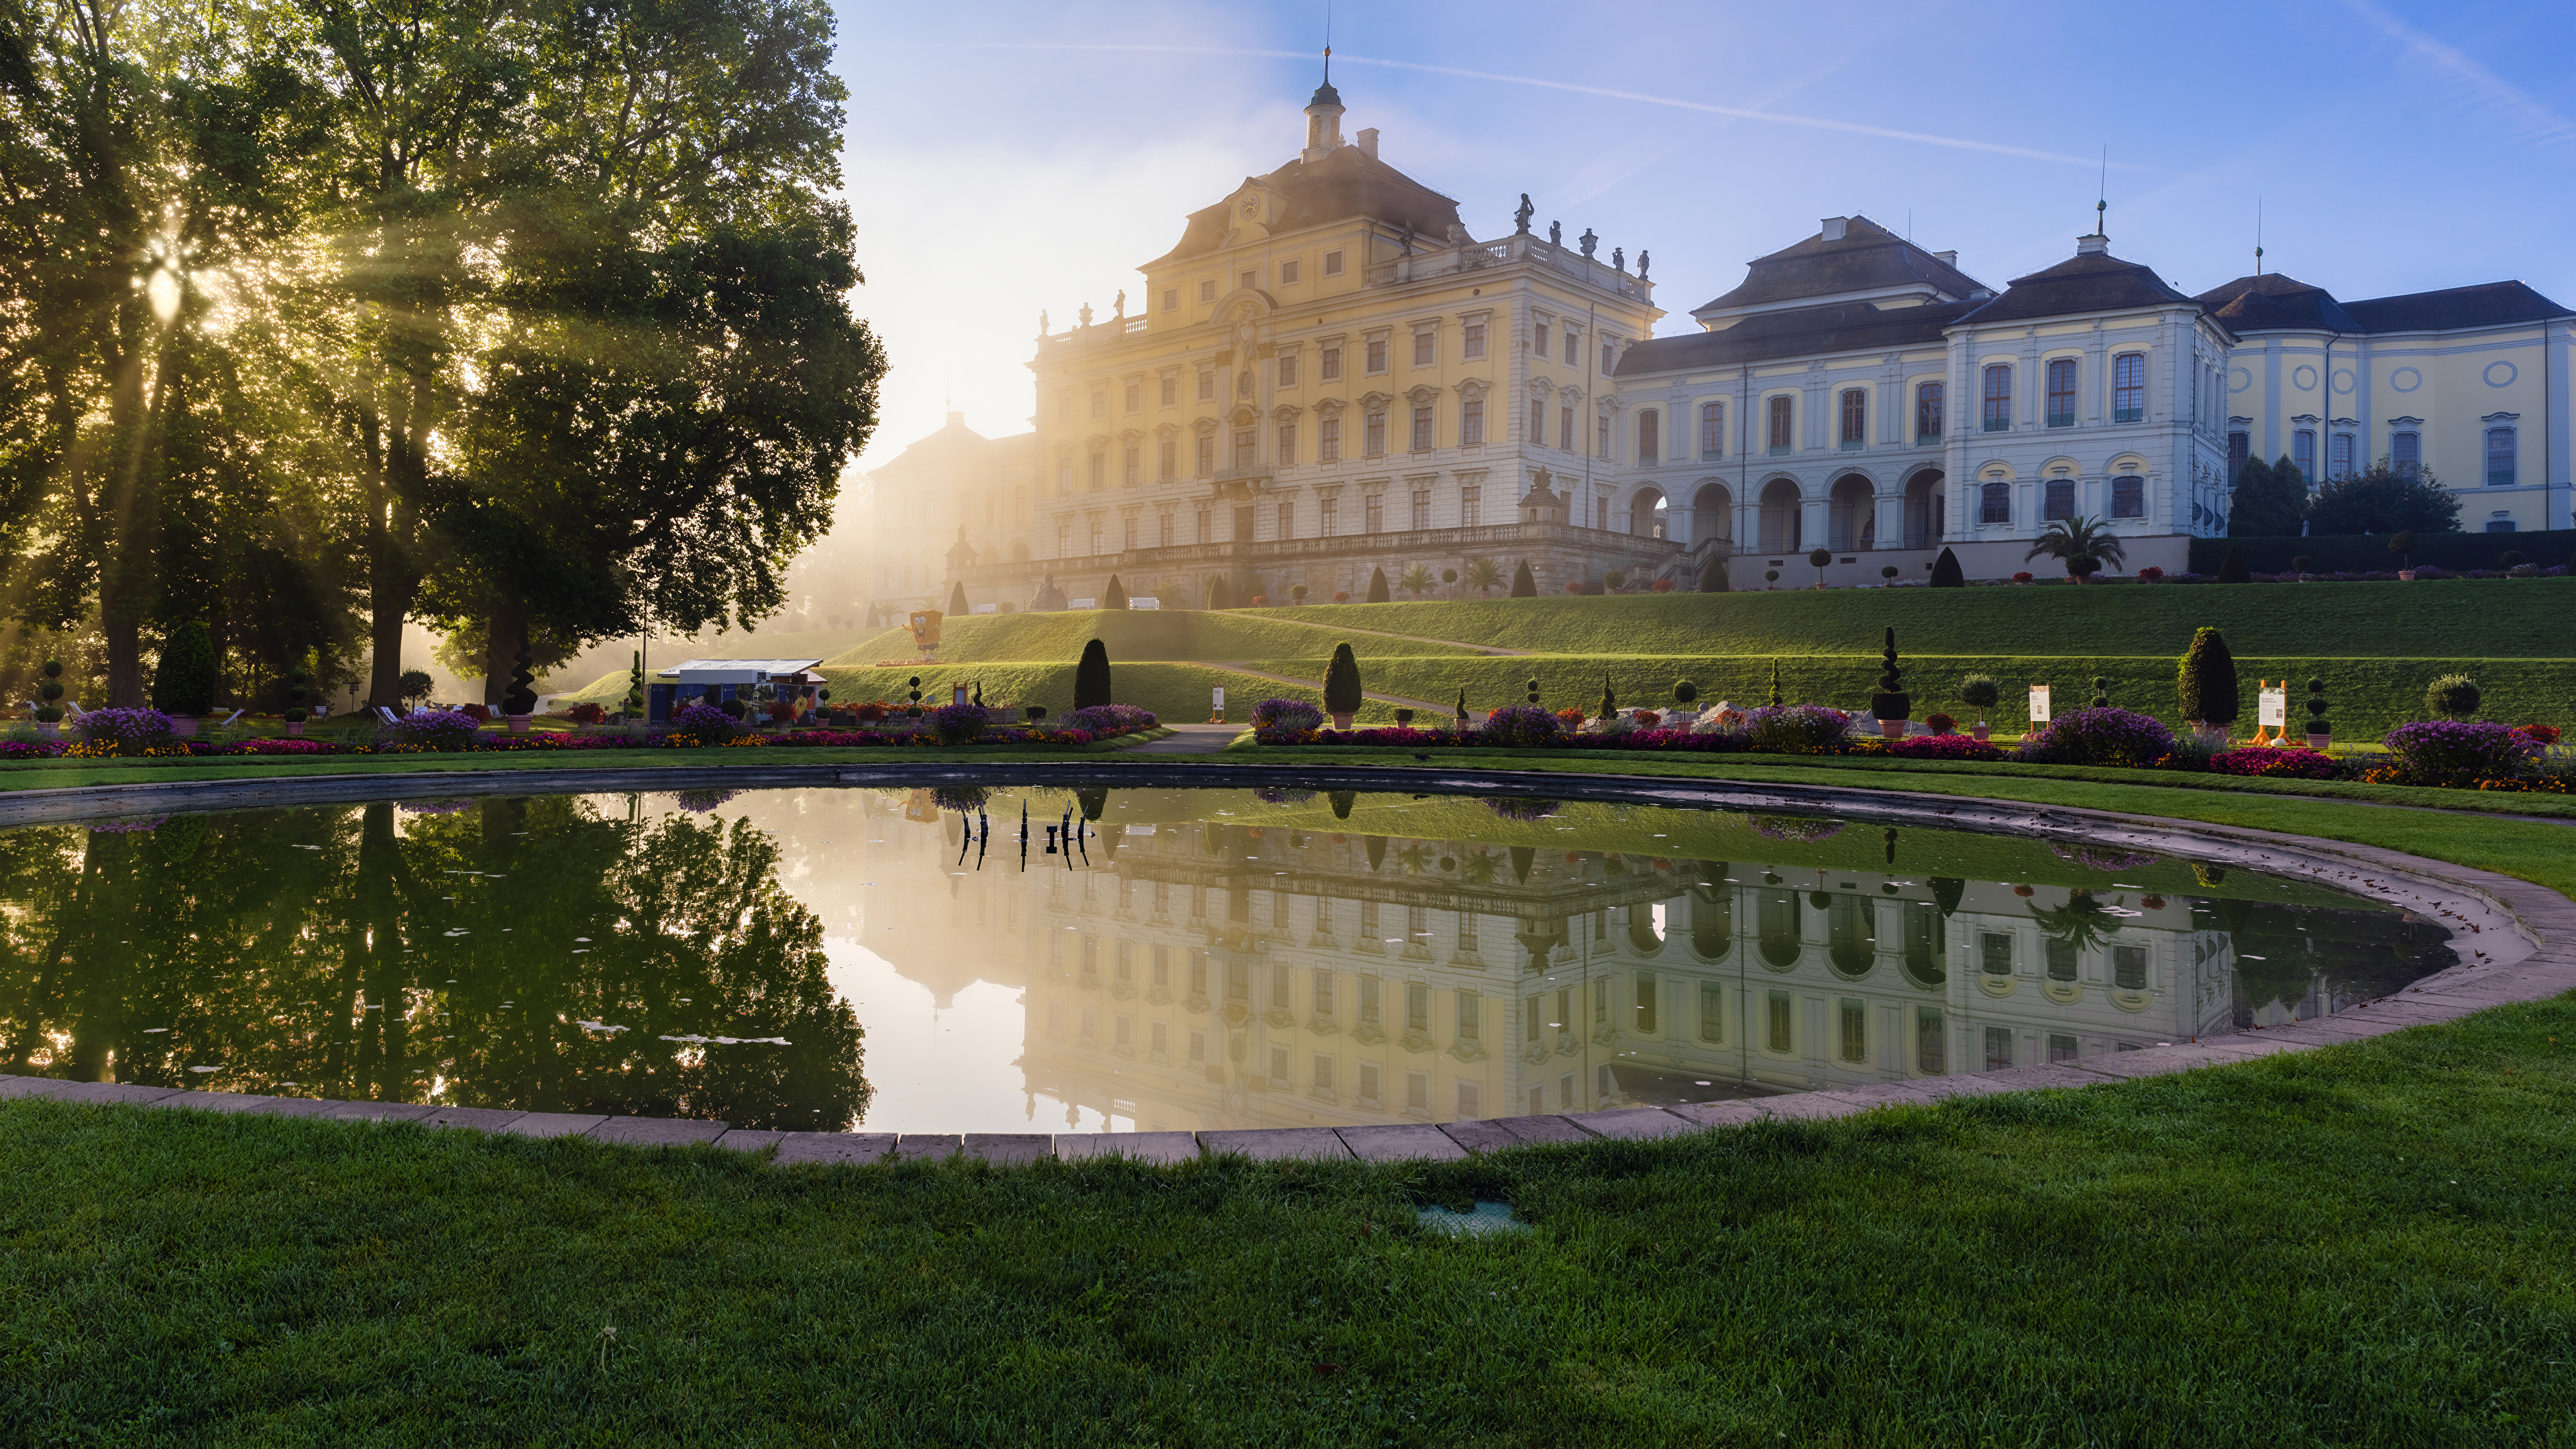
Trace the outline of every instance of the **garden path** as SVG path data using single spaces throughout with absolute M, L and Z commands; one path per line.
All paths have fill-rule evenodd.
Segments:
M 1242 661 L 1211 661 L 1215 666 L 1266 680 L 1318 690 L 1324 687 L 1320 680 L 1303 678 L 1254 668 Z M 1365 699 L 1442 714 L 1446 713 L 1452 706 L 1377 691 L 1363 689 Z
M 1435 644 L 1465 649 L 1489 656 L 1521 656 L 1538 654 L 1542 651 L 1521 649 L 1388 631 L 1350 627 L 1307 620 L 1265 615 L 1265 622 L 1294 625 L 1339 634 L 1353 634 Z

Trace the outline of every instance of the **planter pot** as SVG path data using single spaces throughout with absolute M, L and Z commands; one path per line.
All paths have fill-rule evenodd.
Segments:
M 2223 749 L 2228 745 L 2231 729 L 2225 725 L 2213 725 L 2196 722 L 2190 725 L 2191 732 L 2196 739 L 2215 748 Z
M 1352 729 L 1354 712 L 1335 712 L 1331 714 L 1332 728 L 1338 731 L 1348 731 Z
M 192 715 L 169 715 L 172 737 L 181 739 L 192 738 L 197 734 L 200 717 Z
M 60 722 L 37 721 L 34 726 L 39 735 L 46 738 L 55 738 L 60 736 Z
M 1972 727 L 1970 731 L 1971 736 L 1978 742 L 1983 743 L 1989 740 L 1991 728 L 1989 724 L 1981 722 Z
M 1907 720 L 1878 720 L 1882 737 L 1891 740 L 1900 739 L 1905 736 L 1907 728 Z
M 2308 747 L 2319 752 L 2324 752 L 2329 748 L 2331 741 L 2331 733 L 2312 733 L 2306 736 Z
M 508 714 L 503 717 L 506 723 L 508 733 L 514 735 L 523 735 L 528 733 L 531 716 L 527 714 Z
M 305 731 L 305 721 L 286 721 L 284 727 L 287 737 L 302 737 Z
M 2415 581 L 2415 571 L 2411 569 L 2400 569 L 2396 576 L 2402 581 Z

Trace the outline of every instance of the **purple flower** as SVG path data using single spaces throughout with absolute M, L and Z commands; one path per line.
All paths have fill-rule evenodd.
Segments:
M 120 755 L 140 755 L 157 746 L 166 746 L 172 742 L 170 717 L 156 710 L 141 708 L 110 708 L 87 712 L 76 722 L 83 741 L 112 745 Z
M 2435 721 L 2403 724 L 2382 740 L 2399 772 L 2400 783 L 2431 785 L 2468 784 L 2480 779 L 2520 777 L 2536 770 L 2545 750 L 2535 738 L 2509 726 L 2491 721 Z
M 1091 706 L 1071 711 L 1063 717 L 1064 722 L 1100 738 L 1139 732 L 1154 728 L 1158 721 L 1152 712 L 1132 705 L 1110 704 Z
M 1537 706 L 1519 705 L 1495 710 L 1477 731 L 1479 743 L 1505 747 L 1539 747 L 1556 743 L 1563 733 L 1563 722 L 1550 712 Z
M 2170 731 L 2152 716 L 2112 706 L 2072 710 L 2024 740 L 2018 758 L 2036 763 L 2146 768 L 2173 750 L 2174 741 Z
M 481 721 L 460 711 L 424 711 L 403 717 L 381 729 L 381 738 L 384 743 L 434 751 L 472 750 L 480 733 Z
M 1748 714 L 1745 728 L 1755 750 L 1778 753 L 1823 755 L 1840 753 L 1845 747 L 1851 716 L 1842 711 L 1819 705 L 1784 705 L 1759 707 Z
M 991 725 L 990 715 L 985 708 L 971 703 L 952 704 L 933 709 L 927 717 L 931 730 L 943 745 L 962 745 L 981 737 Z

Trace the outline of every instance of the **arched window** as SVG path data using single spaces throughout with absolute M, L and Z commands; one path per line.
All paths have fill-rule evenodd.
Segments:
M 1875 903 L 1863 896 L 1838 894 L 1833 898 L 1828 914 L 1830 963 L 1839 974 L 1848 977 L 1864 976 L 1875 963 Z
M 1660 413 L 1653 409 L 1646 409 L 1639 412 L 1637 426 L 1637 461 L 1642 464 L 1660 461 Z
M 2124 353 L 2116 356 L 2113 362 L 2113 421 L 2122 423 L 2143 421 L 2145 410 L 2145 355 L 2138 353 Z
M 2012 384 L 2012 367 L 1999 364 L 1984 368 L 1983 430 L 1989 432 L 2005 431 L 2011 427 Z
M 1693 888 L 1691 906 L 1691 949 L 1700 960 L 1713 962 L 1721 959 L 1730 951 L 1732 940 L 1732 893 L 1726 890 L 1720 870 L 1720 879 Z
M 1724 406 L 1722 402 L 1703 403 L 1699 410 L 1699 453 L 1702 460 L 1715 460 L 1723 456 Z
M 1792 416 L 1792 400 L 1788 395 L 1773 396 L 1768 403 L 1768 451 L 1775 454 L 1790 452 L 1792 444 L 1791 424 Z
M 1847 449 L 1865 446 L 1866 392 L 1862 388 L 1843 389 L 1840 399 L 1839 444 Z
M 2047 408 L 2046 425 L 2050 427 L 2071 427 L 2076 420 L 2076 387 L 2077 365 L 2074 359 L 2061 358 L 2052 360 L 2047 364 Z
M 2488 485 L 2510 485 L 2516 481 L 2517 471 L 2516 432 L 2511 426 L 2490 427 L 2485 434 L 2485 475 Z
M 2010 520 L 2010 486 L 2007 482 L 1996 481 L 1983 483 L 1980 488 L 1980 523 L 1988 525 L 2008 524 Z
M 1915 389 L 1917 442 L 1938 441 L 1944 434 L 1945 400 L 1945 384 L 1938 382 L 1924 382 Z
M 2045 483 L 2043 521 L 2071 521 L 2075 515 L 2076 482 L 2068 478 L 2051 478 Z
M 2116 519 L 2145 518 L 2144 478 L 2133 473 L 2115 476 L 2112 482 L 2112 517 Z
M 1796 892 L 1788 890 L 1765 890 L 1758 896 L 1757 907 L 1760 952 L 1765 962 L 1773 968 L 1783 969 L 1796 965 L 1801 952 L 1801 903 Z

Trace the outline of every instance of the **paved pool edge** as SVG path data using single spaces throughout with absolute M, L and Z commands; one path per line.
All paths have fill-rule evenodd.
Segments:
M 1772 1118 L 1826 1119 L 1903 1103 L 2129 1080 L 2357 1040 L 2576 989 L 2576 900 L 2515 877 L 2389 850 L 2310 837 L 2063 807 L 1841 786 L 1781 786 L 1659 777 L 1543 776 L 1511 771 L 1335 769 L 1309 766 L 1189 765 L 1189 783 L 1205 788 L 1289 783 L 1301 788 L 1479 795 L 1530 794 L 1536 778 L 1550 797 L 1700 808 L 1818 812 L 1854 821 L 2024 835 L 2156 851 L 2182 858 L 2306 878 L 2446 922 L 2463 960 L 2400 991 L 2318 1019 L 2065 1063 L 1703 1104 L 1459 1122 L 1119 1134 L 930 1134 L 781 1132 L 700 1120 L 566 1114 L 192 1091 L 187 1089 L 0 1075 L 0 1099 L 31 1097 L 366 1121 L 396 1120 L 525 1136 L 581 1136 L 636 1145 L 713 1145 L 774 1154 L 776 1162 L 883 1162 L 962 1156 L 999 1166 L 1114 1156 L 1168 1163 L 1207 1153 L 1234 1153 L 1258 1160 L 1440 1160 L 1522 1145 L 1674 1136 Z M 91 787 L 0 796 L 0 826 L 188 809 L 246 809 L 414 796 L 942 784 L 1159 785 L 1172 767 L 1137 760 L 1058 763 L 538 771 L 425 778 L 415 774 Z

